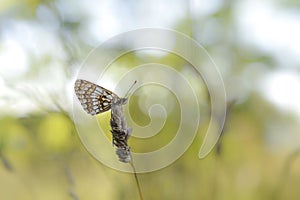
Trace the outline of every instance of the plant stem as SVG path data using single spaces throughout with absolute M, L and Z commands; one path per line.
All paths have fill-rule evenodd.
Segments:
M 143 197 L 139 181 L 137 175 L 133 162 L 133 160 L 131 160 L 130 165 L 131 165 L 133 169 L 134 175 L 136 182 L 140 198 L 140 200 L 143 200 Z

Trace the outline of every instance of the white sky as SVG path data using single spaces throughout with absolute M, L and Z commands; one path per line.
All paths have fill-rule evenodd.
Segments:
M 264 93 L 267 98 L 279 107 L 284 110 L 292 112 L 296 112 L 300 115 L 300 76 L 294 73 L 293 71 L 289 70 L 279 70 L 266 76 L 264 81 L 262 85 L 261 92 Z
M 237 28 L 241 37 L 239 39 L 244 45 L 253 46 L 274 56 L 278 62 L 279 71 L 267 75 L 261 88 L 257 88 L 265 97 L 278 106 L 296 113 L 300 115 L 300 91 L 299 93 L 300 83 L 299 74 L 295 70 L 299 71 L 300 61 L 300 14 L 282 10 L 271 1 L 247 0 L 249 1 L 239 1 L 235 7 L 235 17 L 237 24 Z M 142 16 L 137 19 L 133 19 L 128 10 L 132 7 L 123 8 L 124 16 L 120 16 L 114 1 L 102 1 L 101 5 L 92 0 L 74 4 L 73 1 L 60 1 L 61 6 L 74 5 L 69 9 L 86 13 L 90 20 L 86 25 L 86 31 L 81 33 L 83 37 L 95 39 L 99 41 L 102 41 L 119 33 L 133 29 L 145 27 L 160 27 L 171 28 L 175 22 L 183 17 L 186 11 L 184 6 L 186 1 L 179 1 L 175 5 L 172 0 L 164 1 L 157 0 L 151 1 L 147 4 L 140 2 L 135 5 L 136 12 L 134 16 Z M 13 21 L 11 21 L 11 26 L 0 35 L 0 90 L 2 91 L 0 95 L 0 107 L 7 107 L 3 100 L 13 93 L 4 85 L 4 80 L 15 80 L 27 71 L 29 67 L 29 55 L 33 54 L 38 57 L 42 55 L 50 54 L 63 62 L 65 56 L 61 50 L 60 43 L 55 36 L 55 30 L 44 29 L 36 24 Z M 211 13 L 217 10 L 219 5 L 218 0 L 214 0 L 212 4 L 204 0 L 200 1 L 192 1 L 193 13 L 197 13 L 197 9 L 203 13 Z M 158 15 L 155 10 L 157 8 L 163 10 L 164 15 Z M 53 68 L 54 72 L 59 68 L 59 61 Z M 70 18 L 75 17 L 70 13 L 66 13 L 66 17 Z M 53 23 L 55 23 L 55 18 L 52 17 Z M 27 106 L 20 104 L 23 108 Z M 59 80 L 55 79 L 58 85 Z M 24 29 L 28 31 L 19 31 Z
M 244 43 L 251 46 L 257 46 L 263 51 L 273 54 L 275 59 L 280 63 L 281 67 L 299 67 L 300 63 L 300 42 L 299 38 L 300 34 L 300 13 L 292 10 L 282 10 L 283 6 L 276 6 L 275 1 L 269 0 L 260 1 L 258 0 L 248 0 L 246 1 L 240 1 L 240 3 L 236 5 L 236 12 L 235 19 L 237 20 L 238 24 L 239 35 Z
M 277 66 L 272 66 L 275 72 L 266 75 L 262 81 L 260 87 L 256 89 L 270 101 L 284 110 L 294 112 L 300 116 L 300 76 L 299 72 L 300 62 L 300 13 L 284 10 L 280 6 L 276 6 L 273 1 L 269 0 L 263 1 L 255 0 L 241 1 L 236 7 L 235 19 L 237 20 L 240 39 L 243 44 L 249 47 L 258 47 L 261 51 L 273 56 L 277 62 Z M 260 80 L 252 80 L 256 82 Z M 276 70 L 277 67 L 281 69 Z

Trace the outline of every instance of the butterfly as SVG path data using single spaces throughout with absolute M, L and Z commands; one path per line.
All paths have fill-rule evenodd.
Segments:
M 82 106 L 85 111 L 89 114 L 94 115 L 105 112 L 111 109 L 111 105 L 113 100 L 123 99 L 111 91 L 102 87 L 98 85 L 85 80 L 79 79 L 75 81 L 75 87 L 74 87 L 76 95 Z

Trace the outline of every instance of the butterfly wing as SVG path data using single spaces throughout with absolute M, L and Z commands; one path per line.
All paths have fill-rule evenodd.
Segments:
M 110 91 L 100 86 L 85 80 L 79 79 L 75 81 L 75 92 L 83 108 L 88 114 L 95 115 L 100 113 L 105 112 L 111 109 L 111 106 L 112 100 L 116 98 L 119 99 L 117 95 Z

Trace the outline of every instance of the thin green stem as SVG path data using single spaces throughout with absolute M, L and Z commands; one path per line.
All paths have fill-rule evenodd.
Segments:
M 133 163 L 133 162 L 132 158 L 130 164 L 133 169 L 134 175 L 136 182 L 140 198 L 140 200 L 143 200 L 143 197 L 139 181 L 137 175 L 136 170 Z

